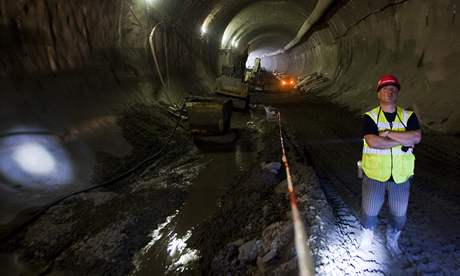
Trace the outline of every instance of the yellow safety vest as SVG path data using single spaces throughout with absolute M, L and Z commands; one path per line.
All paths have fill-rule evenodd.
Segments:
M 393 180 L 397 183 L 402 183 L 408 180 L 414 173 L 414 169 L 415 157 L 410 147 L 406 152 L 402 151 L 402 146 L 398 146 L 387 149 L 379 149 L 369 147 L 363 138 L 363 143 L 362 166 L 366 176 L 372 179 L 383 182 L 388 180 L 393 175 Z M 405 110 L 398 106 L 397 109 L 397 115 L 391 127 L 380 107 L 379 106 L 364 114 L 369 115 L 376 124 L 379 131 L 389 130 L 396 131 L 405 131 L 409 118 L 413 112 Z

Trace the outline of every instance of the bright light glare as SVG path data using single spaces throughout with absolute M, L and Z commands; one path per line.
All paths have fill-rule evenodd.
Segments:
M 34 127 L 17 127 L 9 130 L 3 130 L 4 133 L 22 133 L 15 135 L 7 136 L 0 139 L 0 176 L 4 178 L 8 183 L 34 187 L 53 186 L 70 184 L 74 178 L 73 167 L 66 150 L 58 139 L 54 135 L 42 134 L 38 135 L 33 133 L 40 132 L 46 132 L 45 129 Z
M 178 271 L 183 272 L 186 268 L 188 264 L 199 259 L 199 251 L 192 249 L 187 247 L 187 240 L 191 237 L 192 233 L 190 230 L 182 237 L 178 238 L 176 233 L 173 234 L 170 239 L 167 250 L 168 254 L 174 259 L 174 262 L 168 267 L 168 271 Z
M 150 235 L 152 239 L 142 250 L 143 255 L 144 254 L 147 253 L 150 249 L 157 241 L 161 239 L 163 235 L 161 232 L 166 226 L 170 224 L 173 219 L 174 219 L 178 212 L 177 210 L 176 213 L 166 218 L 166 221 L 158 226 Z
M 231 47 L 236 48 L 238 47 L 238 40 L 237 42 L 235 36 L 231 41 Z
M 201 35 L 203 35 L 207 33 L 207 30 L 205 25 L 203 24 L 201 27 Z
M 167 240 L 167 246 L 166 250 L 169 256 L 167 262 L 168 264 L 166 268 L 168 272 L 183 272 L 187 269 L 189 264 L 199 259 L 199 251 L 191 248 L 187 247 L 187 242 L 193 233 L 189 229 L 182 237 L 178 237 L 178 234 L 173 231 L 175 226 L 173 222 L 179 211 L 177 209 L 174 215 L 167 217 L 166 221 L 158 226 L 150 235 L 152 239 L 134 258 L 133 263 L 135 267 L 135 272 L 139 272 L 144 264 L 145 260 L 149 261 L 149 255 L 155 254 L 155 252 L 149 253 L 152 247 L 158 242 L 157 248 L 162 248 L 162 244 L 166 238 Z
M 55 169 L 56 165 L 55 161 L 53 157 L 42 145 L 35 143 L 27 143 L 29 144 L 18 145 L 13 154 L 13 158 L 19 167 L 26 172 L 37 175 L 43 175 L 51 173 Z

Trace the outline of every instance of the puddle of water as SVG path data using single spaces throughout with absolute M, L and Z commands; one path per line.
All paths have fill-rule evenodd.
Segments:
M 134 262 L 136 269 L 133 275 L 148 275 L 179 274 L 185 271 L 193 270 L 193 262 L 198 260 L 200 256 L 200 252 L 187 246 L 187 242 L 196 226 L 210 216 L 218 207 L 218 199 L 221 195 L 224 186 L 234 180 L 234 177 L 249 169 L 254 163 L 257 153 L 253 141 L 238 140 L 232 151 L 210 152 L 204 154 L 204 160 L 210 161 L 208 166 L 204 168 L 193 182 L 189 190 L 189 195 L 182 209 L 166 219 L 164 223 L 159 225 L 151 234 L 151 241 L 135 258 Z

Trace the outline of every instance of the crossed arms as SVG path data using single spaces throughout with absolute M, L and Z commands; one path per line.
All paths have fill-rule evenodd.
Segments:
M 421 139 L 421 130 L 406 131 L 402 132 L 398 132 L 387 130 L 383 131 L 379 131 L 379 135 L 372 134 L 368 134 L 363 137 L 366 141 L 370 148 L 386 149 L 401 145 L 403 146 L 412 147 L 416 144 L 420 143 Z

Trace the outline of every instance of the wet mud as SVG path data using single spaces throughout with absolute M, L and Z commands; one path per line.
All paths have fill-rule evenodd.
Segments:
M 435 146 L 440 140 L 456 145 L 458 138 L 428 132 L 426 142 L 417 148 L 417 174 L 410 198 L 408 224 L 400 239 L 403 255 L 397 258 L 391 257 L 385 247 L 385 226 L 388 214 L 384 207 L 372 250 L 363 250 L 358 247 L 361 228 L 359 222 L 360 180 L 356 178 L 355 158 L 360 156 L 360 120 L 347 110 L 324 102 L 319 99 L 287 95 L 263 95 L 264 102 L 255 103 L 249 116 L 235 116 L 237 142 L 231 145 L 196 146 L 190 142 L 184 143 L 185 129 L 180 128 L 165 153 L 125 179 L 112 185 L 76 195 L 52 207 L 41 217 L 2 243 L 0 261 L 5 275 L 158 275 L 220 275 L 224 274 L 277 275 L 294 275 L 298 272 L 287 186 L 281 162 L 278 126 L 266 113 L 261 104 L 275 106 L 282 112 L 283 132 L 300 212 L 305 222 L 309 247 L 313 255 L 316 273 L 320 275 L 341 274 L 365 275 L 372 273 L 391 275 L 410 274 L 454 274 L 459 271 L 458 201 L 454 185 L 459 174 L 451 165 L 458 161 L 455 152 L 442 153 L 448 146 Z M 125 168 L 156 151 L 166 142 L 175 120 L 158 109 L 151 114 L 142 106 L 128 112 L 134 117 L 120 118 L 127 130 L 126 137 L 137 149 L 131 157 L 123 160 L 110 156 L 98 155 L 107 165 L 99 171 L 98 179 Z M 136 125 L 135 117 L 142 118 L 143 126 Z M 441 161 L 444 167 L 433 168 L 436 161 Z M 452 163 L 440 160 L 441 155 Z M 234 163 L 231 170 L 225 166 Z
M 194 145 L 186 130 L 186 123 L 179 127 L 163 154 L 133 172 L 128 176 L 109 185 L 74 195 L 48 208 L 43 214 L 20 229 L 12 229 L 12 234 L 2 242 L 0 260 L 4 275 L 128 275 L 177 274 L 185 270 L 191 273 L 206 272 L 192 263 L 182 267 L 173 267 L 167 255 L 170 251 L 168 239 L 172 237 L 166 235 L 154 245 L 156 228 L 160 233 L 174 228 L 175 235 L 185 235 L 201 225 L 204 220 L 223 204 L 218 197 L 228 192 L 219 185 L 230 185 L 235 177 L 243 179 L 249 175 L 249 170 L 259 162 L 260 152 L 265 146 L 263 120 L 260 114 L 238 115 L 234 117 L 233 131 L 237 134 L 237 143 L 221 145 Z M 168 141 L 176 119 L 157 106 L 134 106 L 117 119 L 125 137 L 133 146 L 132 154 L 122 159 L 102 152 L 97 153 L 97 164 L 94 184 L 109 182 L 113 177 L 131 168 L 160 150 Z M 254 192 L 260 188 L 259 174 L 252 175 Z M 168 220 L 172 221 L 171 225 L 158 229 Z M 152 245 L 154 254 L 145 254 Z M 239 223 L 233 223 L 231 227 L 239 228 Z M 222 181 L 218 180 L 216 173 L 222 176 Z M 162 248 L 160 243 L 165 243 L 167 248 Z M 233 168 L 228 166 L 229 162 L 234 163 Z M 269 172 L 269 181 L 274 181 Z M 179 248 L 174 248 L 180 256 Z
M 128 169 L 161 149 L 168 141 L 176 120 L 157 106 L 135 106 L 121 115 L 118 122 L 122 126 L 126 139 L 133 144 L 135 149 L 129 157 L 121 159 L 99 153 L 94 184 L 111 183 L 100 188 L 77 194 L 47 208 L 45 212 L 21 229 L 15 229 L 2 243 L 2 267 L 12 269 L 1 273 L 8 275 L 37 275 L 41 274 L 70 275 L 125 275 L 135 268 L 130 261 L 138 250 L 146 244 L 150 228 L 159 223 L 181 206 L 187 193 L 187 189 L 191 179 L 195 177 L 202 163 L 196 155 L 196 149 L 191 142 L 186 142 L 181 139 L 187 133 L 180 128 L 169 143 L 164 154 L 133 171 L 129 176 L 111 182 L 114 176 L 122 174 Z
M 215 214 L 198 227 L 191 239 L 193 245 L 200 249 L 201 255 L 200 264 L 200 270 L 209 275 L 251 275 L 255 274 L 280 275 L 295 275 L 297 271 L 297 261 L 293 241 L 293 228 L 291 217 L 286 178 L 284 168 L 275 164 L 281 165 L 281 155 L 278 122 L 262 122 L 261 127 L 261 135 L 265 146 L 258 154 L 258 164 L 246 173 L 227 186 L 220 200 L 220 207 Z M 297 146 L 290 141 L 291 136 L 285 132 L 287 143 L 287 152 L 294 174 L 294 183 L 299 205 L 303 212 L 306 224 L 310 226 L 316 223 L 315 217 L 320 208 L 307 208 L 306 201 L 313 200 L 321 202 L 323 206 L 327 205 L 322 192 L 316 193 L 312 192 L 313 186 L 309 183 L 316 181 L 315 174 Z

